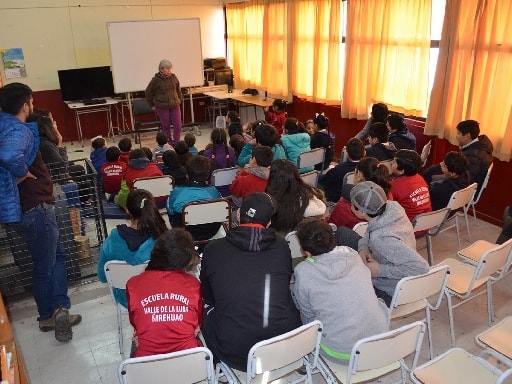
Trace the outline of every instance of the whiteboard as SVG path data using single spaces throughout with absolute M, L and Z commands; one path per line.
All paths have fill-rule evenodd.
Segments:
M 115 93 L 133 92 L 145 90 L 150 80 L 158 70 L 159 60 L 168 59 L 173 65 L 172 71 L 178 77 L 181 87 L 199 86 L 203 84 L 203 65 L 201 43 L 200 22 L 199 18 L 184 19 L 154 20 L 143 21 L 109 22 L 107 24 L 111 56 L 112 71 Z

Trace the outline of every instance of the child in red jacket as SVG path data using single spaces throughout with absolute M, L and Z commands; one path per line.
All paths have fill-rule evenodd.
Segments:
M 283 129 L 285 121 L 287 117 L 286 110 L 286 101 L 282 99 L 277 99 L 273 102 L 271 110 L 266 110 L 265 114 L 267 122 L 273 126 L 277 131 L 280 137 L 283 133 Z

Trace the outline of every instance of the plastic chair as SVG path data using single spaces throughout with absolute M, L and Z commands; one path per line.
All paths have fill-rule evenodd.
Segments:
M 318 164 L 322 164 L 323 166 L 325 155 L 325 148 L 317 148 L 307 151 L 301 153 L 298 158 L 297 162 L 297 166 L 299 169 L 307 167 L 314 166 Z
M 222 223 L 222 224 L 218 232 L 212 237 L 206 240 L 194 241 L 195 244 L 205 244 L 216 238 L 224 237 L 231 228 L 232 223 L 231 214 L 231 202 L 224 198 L 222 199 L 208 200 L 204 201 L 187 203 L 183 208 L 182 213 L 182 223 L 184 227 L 204 224 L 217 223 Z
M 483 192 L 486 188 L 488 184 L 491 172 L 492 172 L 493 167 L 494 163 L 491 163 L 488 169 L 485 177 L 479 190 L 478 189 L 470 203 L 470 207 L 471 207 L 473 214 L 475 222 L 476 220 L 476 211 L 475 207 L 476 205 L 479 201 Z
M 142 146 L 140 136 L 141 132 L 156 131 L 162 131 L 162 125 L 160 121 L 157 117 L 155 113 L 145 99 L 139 99 L 137 100 L 133 100 L 132 107 L 134 122 L 135 143 Z M 147 115 L 152 115 L 148 118 Z
M 344 186 L 346 184 L 354 184 L 354 181 L 355 171 L 351 171 L 353 172 L 349 172 L 344 175 L 343 182 Z
M 205 382 L 211 384 L 216 383 L 213 362 L 213 356 L 209 349 L 202 347 L 198 347 L 171 353 L 125 359 L 120 365 L 118 371 L 119 382 L 122 384 L 141 383 L 162 384 L 171 382 L 180 383 L 190 383 Z
M 433 383 L 438 384 L 451 384 L 455 383 L 474 384 L 501 384 L 506 382 L 506 379 L 512 376 L 512 369 L 503 372 L 496 368 L 486 361 L 479 357 L 475 356 L 460 348 L 453 348 L 413 370 L 411 374 L 411 378 L 414 383 L 423 384 Z
M 126 309 L 116 301 L 114 294 L 114 289 L 126 289 L 126 283 L 130 278 L 143 272 L 147 266 L 147 263 L 135 265 L 131 265 L 123 261 L 117 260 L 107 262 L 104 266 L 104 269 L 111 296 L 115 306 L 116 306 L 118 327 L 118 333 L 120 354 L 123 354 L 123 339 L 122 320 L 121 316 L 123 312 L 127 313 Z
M 500 362 L 504 363 L 510 367 L 512 367 L 512 316 L 507 316 L 500 322 L 492 327 L 477 335 L 475 338 L 475 343 L 484 349 L 481 355 L 488 356 L 492 356 Z
M 296 234 L 296 231 L 292 231 L 285 236 L 285 240 L 287 241 L 290 248 L 291 254 L 291 258 L 294 259 L 301 259 L 304 257 L 301 251 L 300 243 Z
M 212 172 L 210 185 L 217 187 L 231 185 L 237 174 L 240 170 L 240 168 L 236 166 L 234 167 L 224 168 L 220 169 L 216 169 Z
M 422 168 L 426 166 L 428 159 L 428 157 L 430 154 L 432 146 L 432 140 L 429 140 L 423 147 L 420 156 L 422 163 L 421 168 L 422 166 Z
M 450 267 L 450 276 L 445 290 L 448 301 L 453 297 L 457 297 L 462 301 L 452 306 L 455 308 L 461 305 L 465 302 L 475 297 L 472 294 L 474 290 L 486 284 L 488 313 L 488 325 L 491 326 L 494 317 L 492 288 L 492 284 L 500 279 L 504 276 L 510 265 L 512 260 L 511 254 L 512 242 L 508 242 L 501 245 L 497 245 L 493 248 L 483 253 L 477 264 L 472 264 L 457 259 L 449 258 L 442 262 Z M 450 315 L 450 326 L 453 331 L 453 312 Z M 452 346 L 455 342 L 452 338 Z
M 436 236 L 440 232 L 442 227 L 444 223 L 447 219 L 450 213 L 450 208 L 443 208 L 436 211 L 429 212 L 420 214 L 415 217 L 412 221 L 413 228 L 415 232 L 426 231 L 418 237 L 425 237 L 428 257 L 428 261 L 429 265 L 433 265 L 432 237 Z
M 316 187 L 317 185 L 320 173 L 319 171 L 315 170 L 301 174 L 300 175 L 301 178 L 305 183 Z
M 359 340 L 352 348 L 350 360 L 348 365 L 337 364 L 330 361 L 320 358 L 318 366 L 321 373 L 329 384 L 342 383 L 347 384 L 371 380 L 382 376 L 397 369 L 401 369 L 402 377 L 402 383 L 407 383 L 407 373 L 415 369 L 418 360 L 425 329 L 425 323 L 418 321 L 404 326 L 397 329 Z M 404 359 L 412 354 L 414 354 L 410 368 L 405 364 Z
M 484 253 L 489 251 L 498 246 L 497 244 L 488 241 L 482 240 L 477 240 L 469 246 L 463 249 L 458 251 L 457 254 L 464 261 L 476 265 L 480 260 Z M 506 247 L 512 247 L 512 238 L 500 245 Z
M 217 365 L 216 372 L 216 379 L 223 376 L 227 378 L 228 382 L 232 384 L 239 383 L 265 383 L 273 381 L 290 373 L 304 365 L 306 369 L 306 376 L 293 382 L 298 382 L 303 381 L 307 383 L 312 383 L 312 373 L 316 370 L 319 359 L 319 349 L 322 332 L 322 323 L 316 320 L 298 328 L 273 338 L 256 343 L 250 350 L 248 354 L 247 367 L 246 373 L 231 368 L 221 360 Z
M 445 288 L 449 277 L 449 267 L 445 265 L 439 265 L 430 269 L 428 273 L 422 275 L 405 277 L 400 280 L 397 285 L 389 308 L 391 320 L 404 317 L 421 310 L 425 310 L 426 318 L 426 325 L 429 343 L 430 359 L 434 358 L 431 330 L 431 320 L 430 311 L 439 309 L 445 292 Z M 451 308 L 447 309 L 451 312 Z
M 455 214 L 447 219 L 446 222 L 454 218 L 457 236 L 458 244 L 458 249 L 462 248 L 461 247 L 459 225 L 458 221 L 459 217 L 464 217 L 467 231 L 468 241 L 471 242 L 470 232 L 467 214 L 469 208 L 469 204 L 472 199 L 477 187 L 477 183 L 473 183 L 467 187 L 458 191 L 454 192 L 451 196 L 447 206 L 451 210 L 450 214 L 455 213 Z M 440 232 L 444 232 L 444 231 L 453 227 L 453 225 L 448 227 L 444 227 Z M 462 212 L 458 212 L 456 211 L 462 208 Z
M 171 175 L 164 175 L 162 176 L 146 177 L 142 178 L 138 178 L 134 180 L 134 189 L 143 189 L 148 191 L 152 194 L 155 201 L 157 203 L 164 200 L 169 196 L 173 189 L 174 185 L 174 181 Z M 166 206 L 158 210 L 162 214 L 166 214 Z

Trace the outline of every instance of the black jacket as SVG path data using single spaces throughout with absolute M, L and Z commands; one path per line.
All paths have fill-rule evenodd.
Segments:
M 221 359 L 231 367 L 245 371 L 249 349 L 257 342 L 273 337 L 299 327 L 301 323 L 299 313 L 292 300 L 289 284 L 292 273 L 291 255 L 288 244 L 282 237 L 278 237 L 273 229 L 268 229 L 240 226 L 230 231 L 225 238 L 212 241 L 204 249 L 200 275 L 202 295 L 205 305 L 216 307 L 208 316 L 212 316 L 212 332 L 204 335 L 208 346 L 217 345 L 212 350 L 217 359 Z
M 453 192 L 466 188 L 469 184 L 469 172 L 466 172 L 465 174 L 456 178 L 446 178 L 442 180 L 431 182 L 429 186 L 430 199 L 433 211 L 446 207 L 448 203 Z
M 478 191 L 482 184 L 488 169 L 493 160 L 492 151 L 493 153 L 493 145 L 486 135 L 480 135 L 477 141 L 468 146 L 461 149 L 461 152 L 469 159 L 469 172 L 471 176 L 470 183 L 477 182 L 478 184 Z
M 366 157 L 373 157 L 381 161 L 394 160 L 394 155 L 397 151 L 393 143 L 384 144 L 382 143 L 378 143 L 374 145 L 369 145 L 365 147 L 366 153 Z
M 318 182 L 325 192 L 328 201 L 334 202 L 338 201 L 341 195 L 341 191 L 343 184 L 343 179 L 346 174 L 354 171 L 357 164 L 357 162 L 351 161 L 344 161 L 328 171 L 328 172 L 320 177 Z

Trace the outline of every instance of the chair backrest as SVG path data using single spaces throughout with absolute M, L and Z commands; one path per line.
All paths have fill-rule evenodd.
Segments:
M 512 241 L 508 241 L 488 250 L 485 252 L 479 261 L 475 274 L 475 278 L 477 279 L 497 274 L 496 279 L 501 278 L 508 270 L 512 262 Z
M 301 250 L 299 241 L 295 231 L 292 231 L 285 236 L 285 239 L 288 243 L 291 253 L 292 260 L 294 258 L 303 258 L 303 256 Z
M 204 201 L 187 203 L 183 208 L 182 215 L 183 221 L 183 225 L 187 226 L 190 225 L 195 225 L 213 223 L 226 223 L 228 227 L 228 231 L 231 227 L 231 204 L 229 200 L 225 199 L 216 199 L 214 200 L 208 200 Z
M 353 172 L 349 172 L 344 175 L 343 182 L 344 186 L 346 184 L 354 184 L 354 181 L 355 171 L 351 171 Z
M 319 174 L 321 172 L 314 170 L 312 171 L 300 174 L 301 179 L 305 182 L 304 183 L 311 185 L 316 187 L 318 182 Z
M 303 152 L 299 155 L 297 164 L 298 168 L 302 168 L 312 166 L 319 164 L 323 164 L 325 155 L 325 148 L 321 147 L 322 148 L 317 148 L 307 151 Z
M 437 229 L 441 226 L 448 216 L 450 212 L 450 208 L 446 207 L 435 211 L 423 213 L 418 215 L 412 220 L 413 228 L 415 232 Z M 429 232 L 432 234 L 432 231 Z
M 424 308 L 428 305 L 433 309 L 437 309 L 441 303 L 446 285 L 449 277 L 449 267 L 446 265 L 438 265 L 430 269 L 428 273 L 422 275 L 405 277 L 400 280 L 397 285 L 390 305 L 391 317 L 396 318 L 412 313 Z M 429 298 L 433 299 L 434 304 L 430 304 Z
M 290 372 L 303 365 L 303 358 L 312 353 L 312 366 L 315 367 L 319 352 L 319 347 L 322 334 L 322 324 L 319 320 L 315 320 L 298 328 L 281 335 L 256 343 L 250 350 L 248 354 L 247 371 L 247 384 L 259 375 L 266 374 L 268 382 L 273 381 L 272 371 L 287 367 Z M 280 369 L 279 376 L 287 373 Z
M 353 228 L 352 228 L 358 235 L 363 236 L 364 236 L 367 230 L 368 226 L 368 222 L 360 222 L 356 224 L 355 224 Z
M 142 178 L 138 178 L 134 180 L 134 189 L 143 189 L 148 191 L 152 194 L 154 198 L 164 197 L 169 196 L 173 188 L 174 181 L 172 177 L 168 175 L 161 176 L 147 177 Z
M 472 205 L 476 205 L 478 202 L 483 192 L 483 191 L 487 186 L 489 181 L 490 175 L 492 171 L 493 167 L 493 163 L 491 163 L 488 169 L 485 177 L 480 188 L 477 193 L 473 196 L 473 199 L 471 203 Z
M 447 208 L 450 208 L 450 210 L 456 210 L 460 208 L 464 207 L 469 204 L 472 199 L 477 187 L 477 183 L 474 183 L 463 189 L 453 192 L 447 205 Z
M 228 168 L 216 169 L 212 171 L 211 180 L 211 185 L 216 186 L 224 186 L 232 184 L 232 183 L 240 169 L 239 167 L 230 167 Z
M 424 167 L 426 164 L 431 151 L 432 144 L 432 140 L 429 140 L 423 147 L 420 155 L 422 163 L 422 167 Z
M 121 384 L 142 383 L 160 384 L 172 382 L 179 383 L 194 383 L 206 380 L 207 383 L 214 383 L 214 378 L 213 355 L 207 348 L 202 347 L 198 347 L 171 353 L 126 359 L 119 365 L 118 374 L 119 380 Z
M 104 269 L 108 284 L 113 296 L 112 288 L 126 289 L 126 284 L 128 280 L 132 277 L 137 275 L 143 272 L 147 268 L 147 263 L 132 265 L 120 260 L 112 260 L 114 261 L 109 261 L 104 265 Z
M 134 116 L 148 114 L 154 114 L 154 112 L 148 103 L 147 100 L 143 99 L 136 99 L 138 100 L 133 100 L 133 112 Z
M 417 363 L 425 329 L 425 325 L 422 321 L 417 321 L 412 323 L 390 331 L 359 340 L 352 348 L 346 382 L 350 382 L 350 376 L 361 371 L 376 369 L 387 366 L 401 360 L 414 353 L 414 357 L 409 368 L 411 370 L 415 368 Z
M 226 129 L 226 120 L 225 116 L 217 116 L 215 122 L 215 127 L 217 128 Z

